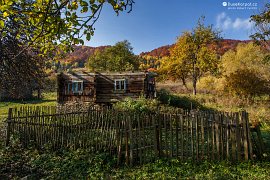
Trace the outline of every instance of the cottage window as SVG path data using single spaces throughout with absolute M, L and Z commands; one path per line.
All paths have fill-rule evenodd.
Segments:
M 71 85 L 72 88 L 72 92 L 75 93 L 82 93 L 83 91 L 83 82 L 81 81 L 71 81 L 73 82 L 67 85 L 69 86 L 68 88 L 69 90 Z
M 116 79 L 115 82 L 115 90 L 118 91 L 122 91 L 126 90 L 126 80 L 124 79 Z

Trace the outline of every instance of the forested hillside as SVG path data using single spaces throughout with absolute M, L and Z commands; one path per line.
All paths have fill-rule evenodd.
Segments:
M 218 48 L 217 51 L 218 54 L 223 55 L 226 51 L 231 50 L 229 49 L 235 50 L 235 49 L 239 43 L 247 43 L 251 41 L 252 40 L 238 40 L 228 39 L 224 39 L 222 40 L 221 40 Z M 143 57 L 145 56 L 149 56 L 157 58 L 161 58 L 165 56 L 169 56 L 170 53 L 169 50 L 173 45 L 165 45 L 167 46 L 162 46 L 155 49 L 151 51 L 147 52 L 143 52 L 139 55 Z
M 92 55 L 97 51 L 101 51 L 105 49 L 106 47 L 110 47 L 108 46 L 91 47 L 89 46 L 76 46 L 75 45 L 74 50 L 72 53 L 66 54 L 66 56 L 62 59 L 60 61 L 73 64 L 78 63 L 78 64 L 80 67 L 84 66 L 84 64 L 91 55 Z
M 65 57 L 56 62 L 56 66 L 62 65 L 60 66 L 64 66 L 68 68 L 71 67 L 78 68 L 85 67 L 85 64 L 89 58 L 91 56 L 97 51 L 102 51 L 106 48 L 111 46 L 106 45 L 104 46 L 95 47 L 85 46 L 76 46 L 74 47 L 74 51 L 70 53 L 65 55 Z M 169 49 L 175 45 L 165 45 L 152 50 L 152 51 L 146 52 L 142 52 L 139 56 L 147 59 L 151 58 L 151 61 L 154 61 L 154 59 L 158 59 L 169 56 L 171 54 L 170 53 Z M 235 49 L 239 43 L 247 43 L 251 41 L 249 40 L 239 40 L 225 39 L 220 42 L 219 47 L 216 48 L 217 54 L 222 55 L 227 51 L 230 50 L 235 50 Z

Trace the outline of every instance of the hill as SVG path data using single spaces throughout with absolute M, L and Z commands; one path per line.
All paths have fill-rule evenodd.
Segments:
M 111 47 L 109 46 L 90 47 L 88 46 L 75 46 L 73 52 L 66 55 L 65 58 L 61 59 L 60 62 L 62 64 L 66 64 L 67 68 L 71 66 L 76 68 L 80 68 L 84 67 L 85 63 L 89 57 L 95 53 L 97 51 L 103 50 L 108 47 Z M 143 52 L 138 56 L 144 57 L 159 59 L 166 56 L 169 56 L 170 53 L 169 50 L 173 45 L 174 44 L 170 45 L 167 45 L 159 47 L 148 52 Z M 222 55 L 227 51 L 231 49 L 234 50 L 240 42 L 241 43 L 247 43 L 251 41 L 252 40 L 239 40 L 227 39 L 223 39 L 220 43 L 218 47 L 216 47 L 218 54 Z
M 218 54 L 222 55 L 227 51 L 231 49 L 234 50 L 240 42 L 241 43 L 247 43 L 251 41 L 252 40 L 240 40 L 226 39 L 222 39 L 220 43 L 216 50 L 217 50 Z M 173 45 L 174 44 L 170 45 L 162 46 L 151 51 L 147 52 L 143 52 L 139 55 L 142 57 L 148 56 L 156 58 L 161 58 L 165 56 L 169 56 L 170 53 L 169 50 Z
M 64 62 L 68 64 L 73 64 L 78 63 L 78 67 L 83 67 L 88 58 L 92 55 L 97 51 L 101 51 L 110 46 L 101 46 L 97 47 L 81 46 L 75 46 L 74 49 L 74 51 L 68 54 L 66 54 L 64 58 L 59 61 Z

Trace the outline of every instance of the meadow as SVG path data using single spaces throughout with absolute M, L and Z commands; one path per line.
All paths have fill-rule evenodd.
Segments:
M 206 94 L 202 92 L 194 96 L 183 90 L 180 95 L 178 88 L 183 88 L 176 83 L 172 84 L 163 83 L 158 85 L 158 89 L 164 88 L 170 91 L 169 96 L 170 102 L 163 102 L 170 106 L 177 106 L 197 108 L 214 109 L 224 111 L 237 111 L 245 108 L 250 114 L 251 122 L 260 122 L 265 144 L 265 150 L 264 159 L 257 161 L 249 161 L 232 163 L 227 161 L 217 162 L 208 162 L 206 161 L 198 163 L 190 162 L 182 162 L 177 159 L 161 159 L 154 162 L 135 167 L 119 166 L 116 165 L 116 159 L 105 154 L 91 154 L 85 149 L 79 149 L 75 150 L 67 149 L 61 149 L 57 151 L 51 151 L 50 148 L 41 150 L 29 149 L 22 148 L 17 138 L 13 137 L 10 147 L 1 146 L 0 151 L 0 178 L 5 179 L 20 178 L 27 177 L 31 179 L 41 178 L 48 179 L 73 179 L 71 178 L 84 179 L 88 178 L 95 179 L 203 179 L 269 179 L 270 175 L 270 169 L 269 152 L 270 152 L 269 109 L 267 103 L 269 97 L 259 97 L 252 102 L 247 102 L 236 98 L 224 97 L 223 98 L 213 94 Z M 7 114 L 8 108 L 12 107 L 27 106 L 48 106 L 56 104 L 56 93 L 43 93 L 43 99 L 39 100 L 35 99 L 27 101 L 0 102 L 0 109 L 2 120 Z

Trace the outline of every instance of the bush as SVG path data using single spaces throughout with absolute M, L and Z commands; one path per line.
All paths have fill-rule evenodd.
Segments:
M 268 82 L 262 78 L 258 76 L 256 72 L 251 70 L 245 69 L 239 69 L 238 71 L 233 73 L 226 77 L 225 76 L 226 80 L 225 90 L 227 90 L 230 94 L 245 97 L 249 96 L 262 95 L 269 94 L 269 91 Z
M 217 78 L 213 76 L 209 75 L 209 76 L 202 77 L 199 81 L 197 85 L 198 90 L 200 90 L 200 91 L 208 93 L 213 92 L 216 90 L 216 84 Z
M 126 98 L 124 101 L 118 102 L 115 105 L 114 103 L 114 108 L 118 110 L 127 111 L 145 112 L 154 111 L 158 108 L 159 104 L 159 102 L 157 100 L 153 99 L 147 99 L 143 97 L 141 97 L 135 100 L 130 98 Z

